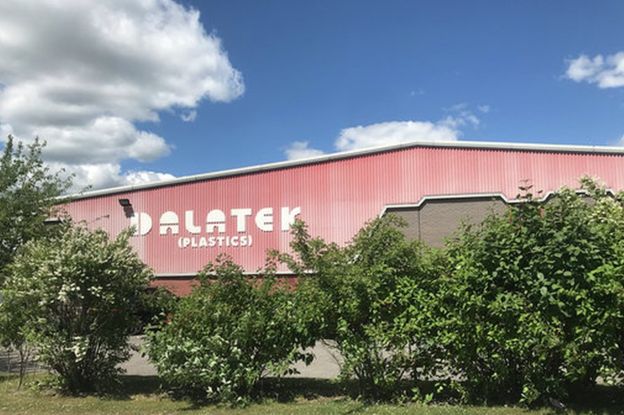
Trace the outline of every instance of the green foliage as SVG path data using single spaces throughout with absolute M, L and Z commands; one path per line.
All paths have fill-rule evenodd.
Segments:
M 39 359 L 57 375 L 62 387 L 71 392 L 94 390 L 108 385 L 118 372 L 117 365 L 129 356 L 128 336 L 136 323 L 136 306 L 138 298 L 147 287 L 151 274 L 128 244 L 129 231 L 123 233 L 112 242 L 104 231 L 90 231 L 85 228 L 66 226 L 63 233 L 55 238 L 30 241 L 21 249 L 8 269 L 9 277 L 3 291 L 4 301 L 2 307 L 9 311 L 20 310 L 19 316 L 23 317 L 20 332 L 37 350 Z
M 368 399 L 384 399 L 396 397 L 401 391 L 401 385 L 407 377 L 417 378 L 434 369 L 436 345 L 432 342 L 429 328 L 435 279 L 444 262 L 443 257 L 415 241 L 408 241 L 399 228 L 405 225 L 399 218 L 389 215 L 369 223 L 357 234 L 351 243 L 343 247 L 310 237 L 304 224 L 300 222 L 294 226 L 292 247 L 299 259 L 285 258 L 292 270 L 302 277 L 298 295 L 308 299 L 298 303 L 309 304 L 308 321 L 311 326 L 310 333 L 334 341 L 344 360 L 341 375 L 344 379 L 354 377 L 359 380 L 361 396 Z
M 291 290 L 280 285 L 274 274 L 275 265 L 269 264 L 260 280 L 248 279 L 243 273 L 242 269 L 226 257 L 219 257 L 215 264 L 208 265 L 199 275 L 201 283 L 189 296 L 181 299 L 170 320 L 159 330 L 151 332 L 148 337 L 148 354 L 158 369 L 159 375 L 174 393 L 202 401 L 210 401 L 236 403 L 245 401 L 250 397 L 261 378 L 268 374 L 279 376 L 291 372 L 290 365 L 297 360 L 305 359 L 309 361 L 310 357 L 299 352 L 301 346 L 305 346 L 298 323 L 296 308 Z
M 32 357 L 32 348 L 26 337 L 25 326 L 28 320 L 28 313 L 23 303 L 19 301 L 8 302 L 2 300 L 2 293 L 0 290 L 0 346 L 10 351 L 16 351 L 19 357 L 18 367 L 19 369 L 19 379 L 18 389 L 21 388 L 29 361 Z
M 151 287 L 141 293 L 138 300 L 137 307 L 138 324 L 133 331 L 134 334 L 143 334 L 150 326 L 158 326 L 168 318 L 173 312 L 178 301 L 178 297 L 165 288 L 161 287 Z
M 6 275 L 5 267 L 13 258 L 20 247 L 29 240 L 51 236 L 59 230 L 52 226 L 43 226 L 44 220 L 55 213 L 54 204 L 58 201 L 54 199 L 69 187 L 70 180 L 50 173 L 41 160 L 41 154 L 44 144 L 36 140 L 31 146 L 25 147 L 21 143 L 15 144 L 13 138 L 9 136 L 0 159 L 0 289 L 2 288 Z M 22 375 L 28 359 L 30 347 L 27 343 L 22 329 L 27 317 L 22 308 L 11 304 L 3 304 L 2 294 L 0 292 L 0 345 L 16 350 L 20 356 L 20 374 Z
M 54 231 L 54 227 L 43 226 L 44 220 L 54 214 L 54 205 L 59 202 L 55 198 L 62 194 L 70 185 L 71 179 L 64 179 L 58 174 L 52 174 L 42 161 L 41 154 L 45 144 L 36 139 L 32 145 L 26 147 L 21 143 L 15 144 L 13 138 L 9 136 L 0 159 L 0 287 L 2 283 L 2 270 L 12 259 L 18 248 L 28 241 L 40 237 L 45 236 Z
M 25 333 L 23 328 L 28 318 L 26 311 L 24 308 L 25 304 L 17 301 L 12 301 L 10 302 L 3 299 L 4 295 L 2 291 L 0 291 L 0 321 L 0 347 L 17 349 L 26 343 Z
M 447 275 L 440 279 L 439 300 L 434 322 L 439 330 L 439 343 L 445 347 L 445 357 L 454 372 L 455 379 L 463 380 L 460 388 L 470 399 L 483 401 L 506 400 L 531 404 L 565 398 L 578 388 L 595 384 L 598 375 L 608 379 L 622 369 L 624 342 L 624 209 L 621 199 L 614 199 L 588 179 L 583 181 L 588 197 L 564 188 L 545 204 L 536 202 L 530 193 L 525 194 L 523 203 L 512 205 L 503 215 L 491 215 L 479 227 L 466 226 L 448 246 L 450 266 Z

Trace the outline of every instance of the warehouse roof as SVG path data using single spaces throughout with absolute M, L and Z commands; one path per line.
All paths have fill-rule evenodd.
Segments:
M 574 153 L 613 154 L 624 154 L 624 147 L 544 144 L 497 142 L 459 141 L 433 142 L 414 141 L 412 142 L 373 147 L 362 149 L 328 154 L 301 159 L 275 162 L 252 166 L 187 176 L 162 181 L 116 187 L 84 192 L 79 194 L 69 195 L 70 199 L 81 199 L 162 187 L 206 180 L 254 173 L 299 166 L 385 152 L 418 147 L 460 148 L 544 152 Z

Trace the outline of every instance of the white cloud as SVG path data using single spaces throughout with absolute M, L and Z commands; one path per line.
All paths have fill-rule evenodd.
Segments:
M 196 110 L 192 110 L 192 111 L 185 112 L 181 114 L 181 117 L 182 121 L 187 122 L 194 122 L 197 116 L 197 112 Z
M 467 126 L 478 127 L 480 123 L 480 119 L 474 114 L 467 103 L 461 103 L 454 105 L 444 111 L 453 114 L 446 117 L 438 123 L 451 127 L 454 129 L 458 129 L 461 127 Z M 477 108 L 481 112 L 485 111 L 481 111 L 481 106 Z M 490 106 L 486 106 L 488 112 Z
M 50 160 L 69 164 L 96 163 L 115 161 L 130 158 L 145 162 L 154 160 L 169 153 L 170 148 L 163 138 L 157 135 L 144 131 L 137 130 L 131 122 L 119 117 L 99 117 L 83 125 L 45 126 L 38 128 L 38 135 L 49 141 L 46 148 L 46 157 Z
M 170 174 L 150 171 L 129 171 L 124 177 L 127 184 L 134 185 L 170 180 L 175 179 L 175 176 Z
M 342 130 L 335 143 L 336 149 L 340 151 L 353 150 L 370 147 L 405 143 L 416 141 L 433 142 L 458 140 L 462 134 L 462 128 L 469 126 L 475 128 L 479 126 L 480 120 L 469 108 L 468 104 L 462 103 L 453 106 L 446 110 L 452 114 L 436 122 L 415 120 L 407 121 L 392 121 L 348 128 Z
M 565 74 L 567 78 L 577 82 L 586 82 L 596 84 L 600 89 L 622 87 L 624 86 L 624 52 L 619 52 L 615 54 L 604 56 L 599 54 L 592 58 L 586 55 L 581 55 L 577 58 L 568 61 L 568 67 Z
M 122 174 L 120 165 L 115 163 L 82 164 L 78 165 L 69 165 L 62 163 L 50 162 L 50 167 L 54 170 L 62 169 L 69 175 L 74 176 L 74 184 L 70 190 L 72 192 L 80 192 L 86 190 L 90 190 L 128 185 L 134 185 L 174 179 L 176 177 L 170 174 L 150 171 L 130 171 Z
M 357 126 L 343 129 L 335 141 L 334 146 L 337 151 L 346 151 L 374 147 L 399 144 L 417 141 L 424 142 L 456 141 L 461 137 L 463 128 L 468 127 L 477 128 L 480 124 L 480 120 L 470 109 L 469 105 L 465 103 L 459 103 L 445 110 L 449 115 L 436 122 L 415 120 L 401 121 L 393 121 Z M 295 141 L 284 151 L 288 160 L 298 159 L 322 155 L 322 151 L 309 147 L 309 141 Z M 480 112 L 485 113 L 491 109 L 485 104 L 477 108 Z
M 134 126 L 137 121 L 158 121 L 160 111 L 179 111 L 185 121 L 195 120 L 198 103 L 204 99 L 227 103 L 244 93 L 243 77 L 231 64 L 219 38 L 206 32 L 199 19 L 199 12 L 184 7 L 172 0 L 119 0 L 99 1 L 77 0 L 67 3 L 54 0 L 31 1 L 25 0 L 4 0 L 0 5 L 0 134 L 14 133 L 21 140 L 30 140 L 37 135 L 49 143 L 44 156 L 51 164 L 76 172 L 78 185 L 91 184 L 95 187 L 123 184 L 128 180 L 119 167 L 123 159 L 150 161 L 169 154 L 171 147 L 164 138 Z
M 358 149 L 377 146 L 397 144 L 414 141 L 452 141 L 457 140 L 459 133 L 455 126 L 449 125 L 451 120 L 445 120 L 441 122 L 435 123 L 424 121 L 395 121 L 372 124 L 364 126 L 359 126 L 343 129 L 335 143 L 336 149 L 342 151 Z
M 287 159 L 292 160 L 308 158 L 322 155 L 325 153 L 321 150 L 310 148 L 308 141 L 295 141 L 290 144 L 288 148 L 284 151 Z

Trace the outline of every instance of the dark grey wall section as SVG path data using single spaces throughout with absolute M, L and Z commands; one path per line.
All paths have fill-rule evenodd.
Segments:
M 390 213 L 402 218 L 407 224 L 407 227 L 402 229 L 406 237 L 410 239 L 420 239 L 420 208 L 411 207 L 413 208 L 392 208 L 386 210 L 386 214 L 390 214 Z
M 493 197 L 472 197 L 470 198 L 456 198 L 429 200 L 418 207 L 389 208 L 386 212 L 395 214 L 405 220 L 408 225 L 404 230 L 405 235 L 411 239 L 418 239 L 432 246 L 442 246 L 445 239 L 453 234 L 463 222 L 480 223 L 489 213 L 494 212 L 501 213 L 506 206 L 502 199 Z

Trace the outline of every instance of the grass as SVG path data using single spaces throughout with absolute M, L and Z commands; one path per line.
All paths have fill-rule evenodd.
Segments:
M 491 407 L 436 405 L 425 406 L 418 404 L 396 405 L 370 405 L 345 397 L 340 387 L 331 381 L 303 379 L 287 379 L 271 386 L 270 391 L 275 394 L 275 399 L 267 399 L 260 403 L 255 403 L 243 408 L 232 408 L 210 405 L 198 406 L 186 401 L 172 400 L 160 390 L 158 379 L 151 377 L 124 376 L 121 392 L 107 397 L 88 396 L 82 397 L 59 396 L 48 392 L 39 391 L 32 385 L 38 380 L 42 379 L 44 375 L 30 375 L 24 388 L 17 392 L 17 381 L 15 377 L 0 374 L 0 414 L 190 414 L 221 414 L 225 415 L 266 414 L 299 414 L 303 415 L 322 414 L 338 414 L 447 415 L 526 415 L 555 414 L 551 409 L 528 410 L 523 408 L 498 406 Z M 624 414 L 624 391 L 616 389 L 600 388 L 589 396 L 577 397 L 577 402 L 565 413 L 576 414 Z M 295 391 L 306 391 L 299 394 Z

